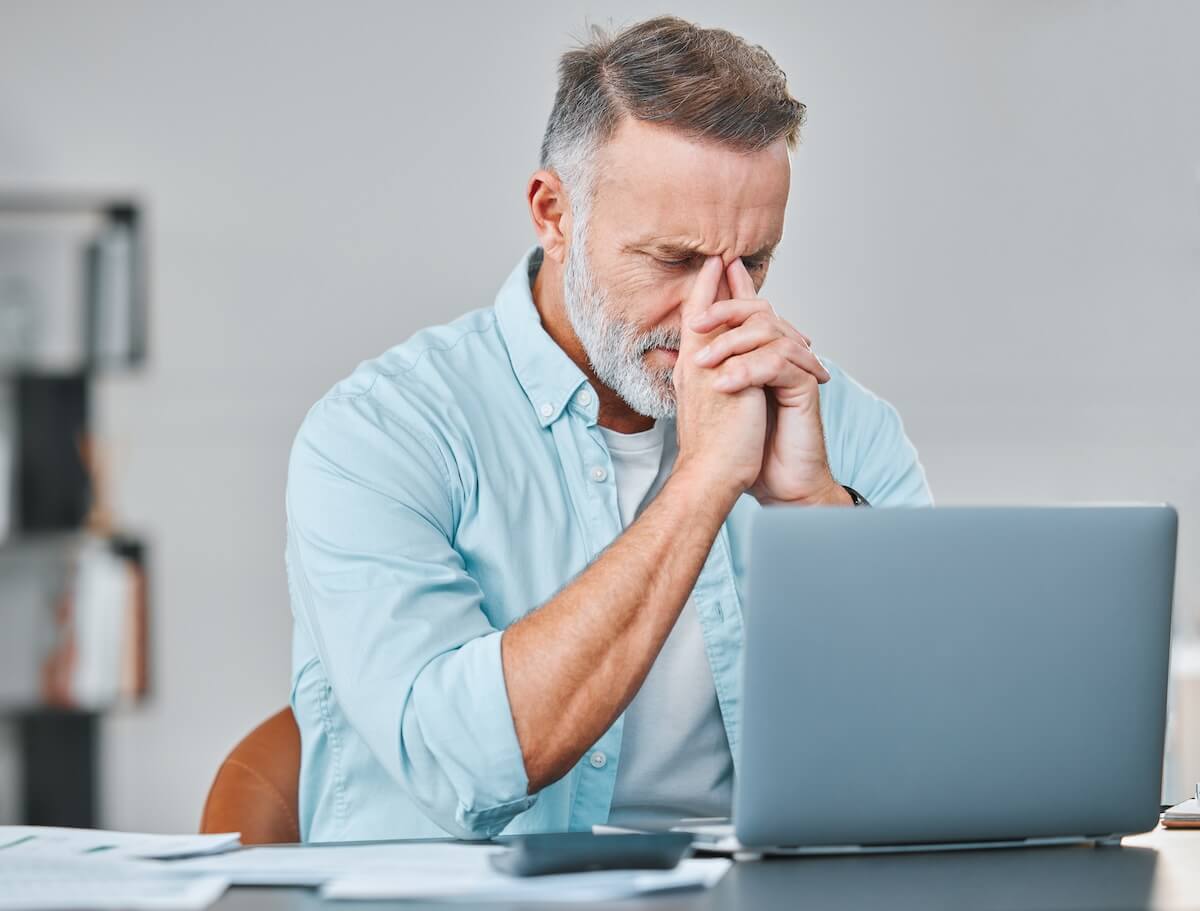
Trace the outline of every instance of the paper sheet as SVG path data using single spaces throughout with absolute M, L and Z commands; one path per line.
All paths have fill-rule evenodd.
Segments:
M 292 885 L 315 886 L 340 877 L 386 877 L 394 873 L 422 872 L 450 877 L 468 876 L 492 872 L 487 856 L 504 848 L 494 843 L 474 844 L 446 841 L 403 841 L 310 845 L 248 847 L 236 852 L 214 856 L 172 861 L 165 868 L 178 872 L 214 874 L 227 877 L 237 885 Z
M 72 828 L 28 826 L 0 826 L 0 858 L 15 853 L 33 856 L 104 856 L 114 858 L 163 859 L 217 853 L 239 847 L 240 833 L 205 835 L 164 835 Z
M 1195 798 L 1191 798 L 1181 803 L 1171 807 L 1161 814 L 1163 819 L 1191 823 L 1200 823 L 1200 802 Z
M 165 872 L 157 862 L 67 854 L 48 855 L 24 851 L 0 852 L 0 911 L 160 911 L 201 911 L 219 899 L 229 884 L 225 878 L 218 876 L 179 876 Z
M 227 854 L 169 862 L 163 866 L 172 871 L 220 875 L 239 885 L 323 885 L 322 895 L 329 898 L 404 898 L 538 900 L 573 901 L 612 899 L 651 892 L 708 886 L 721 879 L 731 862 L 721 858 L 700 861 L 686 860 L 670 871 L 624 870 L 522 878 L 498 872 L 490 865 L 489 856 L 507 849 L 494 843 L 472 844 L 449 841 L 399 841 L 389 842 L 253 847 Z
M 727 858 L 684 860 L 673 870 L 614 870 L 529 877 L 514 877 L 489 869 L 471 874 L 461 870 L 456 872 L 419 869 L 393 870 L 389 876 L 349 876 L 332 880 L 320 891 L 324 899 L 417 899 L 453 901 L 585 902 L 614 900 L 651 893 L 710 887 L 715 886 L 733 863 Z

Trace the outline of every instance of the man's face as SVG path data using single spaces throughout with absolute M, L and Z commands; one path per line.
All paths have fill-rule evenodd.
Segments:
M 675 414 L 671 377 L 679 344 L 681 306 L 706 255 L 720 255 L 726 266 L 740 256 L 759 289 L 765 279 L 771 254 L 781 237 L 790 180 L 790 166 L 784 139 L 754 153 L 741 153 L 706 142 L 696 142 L 664 127 L 625 118 L 612 138 L 599 150 L 593 202 L 581 245 L 578 231 L 573 229 L 563 280 L 568 315 L 599 379 L 641 414 L 660 419 Z M 723 278 L 719 296 L 730 296 Z

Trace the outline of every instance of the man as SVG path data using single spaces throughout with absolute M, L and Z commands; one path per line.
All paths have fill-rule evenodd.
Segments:
M 793 148 L 804 111 L 769 54 L 731 34 L 664 17 L 593 40 L 562 57 L 559 88 L 527 199 L 538 241 L 504 283 L 493 306 L 425 331 L 362 366 L 313 407 L 296 438 L 288 476 L 288 568 L 295 623 L 292 705 L 302 732 L 301 829 L 304 839 L 330 840 L 574 830 L 605 822 L 652 825 L 681 816 L 728 815 L 737 739 L 746 522 L 761 504 L 929 504 L 923 470 L 894 410 L 812 351 L 811 340 L 778 316 L 760 292 L 783 229 Z

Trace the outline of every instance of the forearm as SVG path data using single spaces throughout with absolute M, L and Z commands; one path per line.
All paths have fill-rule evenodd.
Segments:
M 570 584 L 548 602 L 505 630 L 501 643 L 503 668 L 514 724 L 521 747 L 531 794 L 561 777 L 615 720 L 638 690 L 688 598 L 723 521 L 736 500 L 736 492 L 719 492 L 704 476 L 679 469 L 640 517 Z

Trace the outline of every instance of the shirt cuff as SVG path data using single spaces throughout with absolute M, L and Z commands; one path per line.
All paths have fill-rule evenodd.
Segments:
M 500 832 L 515 816 L 533 805 L 537 796 L 528 794 L 528 781 L 508 699 L 501 657 L 501 631 L 497 631 L 471 640 L 430 665 L 418 678 L 413 691 L 418 705 L 437 705 L 439 709 L 432 718 L 422 713 L 422 725 L 459 799 L 454 818 L 466 837 L 490 837 Z

